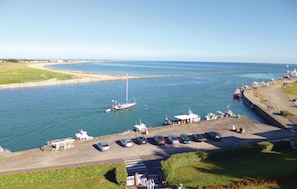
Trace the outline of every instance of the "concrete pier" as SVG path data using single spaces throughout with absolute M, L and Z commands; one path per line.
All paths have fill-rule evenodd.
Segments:
M 282 128 L 289 129 L 296 129 L 297 125 L 297 103 L 291 100 L 290 96 L 284 93 L 282 89 L 283 82 L 296 82 L 296 79 L 292 80 L 280 80 L 273 82 L 269 83 L 269 86 L 264 86 L 250 89 L 244 91 L 243 101 L 248 107 L 254 111 L 261 117 L 266 120 L 268 124 Z M 294 116 L 286 117 L 281 116 L 280 113 L 281 110 L 286 110 L 294 114 Z

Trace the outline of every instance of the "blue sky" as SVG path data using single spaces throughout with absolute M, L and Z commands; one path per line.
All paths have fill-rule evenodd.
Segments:
M 293 0 L 179 0 L 151 0 L 147 1 L 137 0 L 52 0 L 0 0 L 0 58 L 82 59 L 145 60 L 164 60 L 252 62 L 287 63 L 297 63 L 297 1 Z

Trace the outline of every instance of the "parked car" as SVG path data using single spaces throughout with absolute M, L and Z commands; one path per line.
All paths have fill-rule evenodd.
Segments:
M 205 139 L 204 138 L 203 134 L 193 134 L 192 136 L 192 140 L 196 142 L 201 142 Z
M 147 139 L 146 138 L 142 136 L 139 136 L 135 138 L 135 143 L 140 145 L 141 144 L 147 144 Z
M 171 144 L 175 144 L 179 143 L 179 140 L 177 136 L 175 135 L 171 135 L 169 136 L 168 137 L 168 143 Z
M 131 147 L 133 144 L 131 140 L 132 139 L 126 138 L 124 138 L 120 140 L 121 145 L 124 147 Z
M 203 135 L 205 135 L 205 138 L 218 141 L 219 140 L 221 140 L 221 135 L 218 133 L 214 131 L 210 131 L 212 132 L 207 132 Z
M 97 148 L 101 151 L 105 151 L 110 149 L 110 148 L 107 142 L 100 142 L 96 144 Z
M 181 134 L 180 137 L 180 142 L 184 144 L 189 144 L 191 142 L 191 138 L 186 134 Z
M 165 145 L 165 141 L 164 137 L 160 135 L 157 135 L 153 137 L 154 141 L 156 145 Z

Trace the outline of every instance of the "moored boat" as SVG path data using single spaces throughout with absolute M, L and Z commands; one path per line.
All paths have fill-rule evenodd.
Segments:
M 2 147 L 0 145 L 0 153 L 10 153 L 10 150 Z
M 93 139 L 93 137 L 88 135 L 87 132 L 87 131 L 82 130 L 81 129 L 79 133 L 75 133 L 76 139 L 80 141 L 91 140 Z
M 214 113 L 210 112 L 205 116 L 206 120 L 212 120 L 217 119 L 217 117 Z
M 124 103 L 118 103 L 116 100 L 112 100 L 112 109 L 115 110 L 126 110 L 134 108 L 136 105 L 137 104 L 135 99 L 134 98 L 134 102 L 128 102 L 128 75 L 127 73 L 126 86 L 126 102 Z M 106 112 L 108 112 L 111 110 L 107 109 L 106 108 Z
M 139 132 L 142 133 L 147 134 L 148 129 L 146 125 L 147 124 L 144 124 L 140 119 L 140 123 L 135 125 L 134 126 L 134 130 L 135 132 Z
M 233 93 L 233 98 L 235 99 L 239 99 L 241 97 L 242 93 L 240 89 L 238 88 L 237 87 Z
M 188 114 L 178 115 L 174 116 L 178 121 L 180 123 L 190 123 L 197 122 L 201 121 L 201 116 L 192 112 L 191 109 L 189 109 Z

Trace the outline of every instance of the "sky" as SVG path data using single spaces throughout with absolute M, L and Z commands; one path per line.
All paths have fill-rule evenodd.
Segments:
M 149 0 L 145 1 L 141 0 L 41 0 L 0 0 L 0 58 L 51 59 L 83 59 L 138 60 L 194 61 L 243 62 L 290 63 L 297 64 L 297 0 L 291 0 Z

